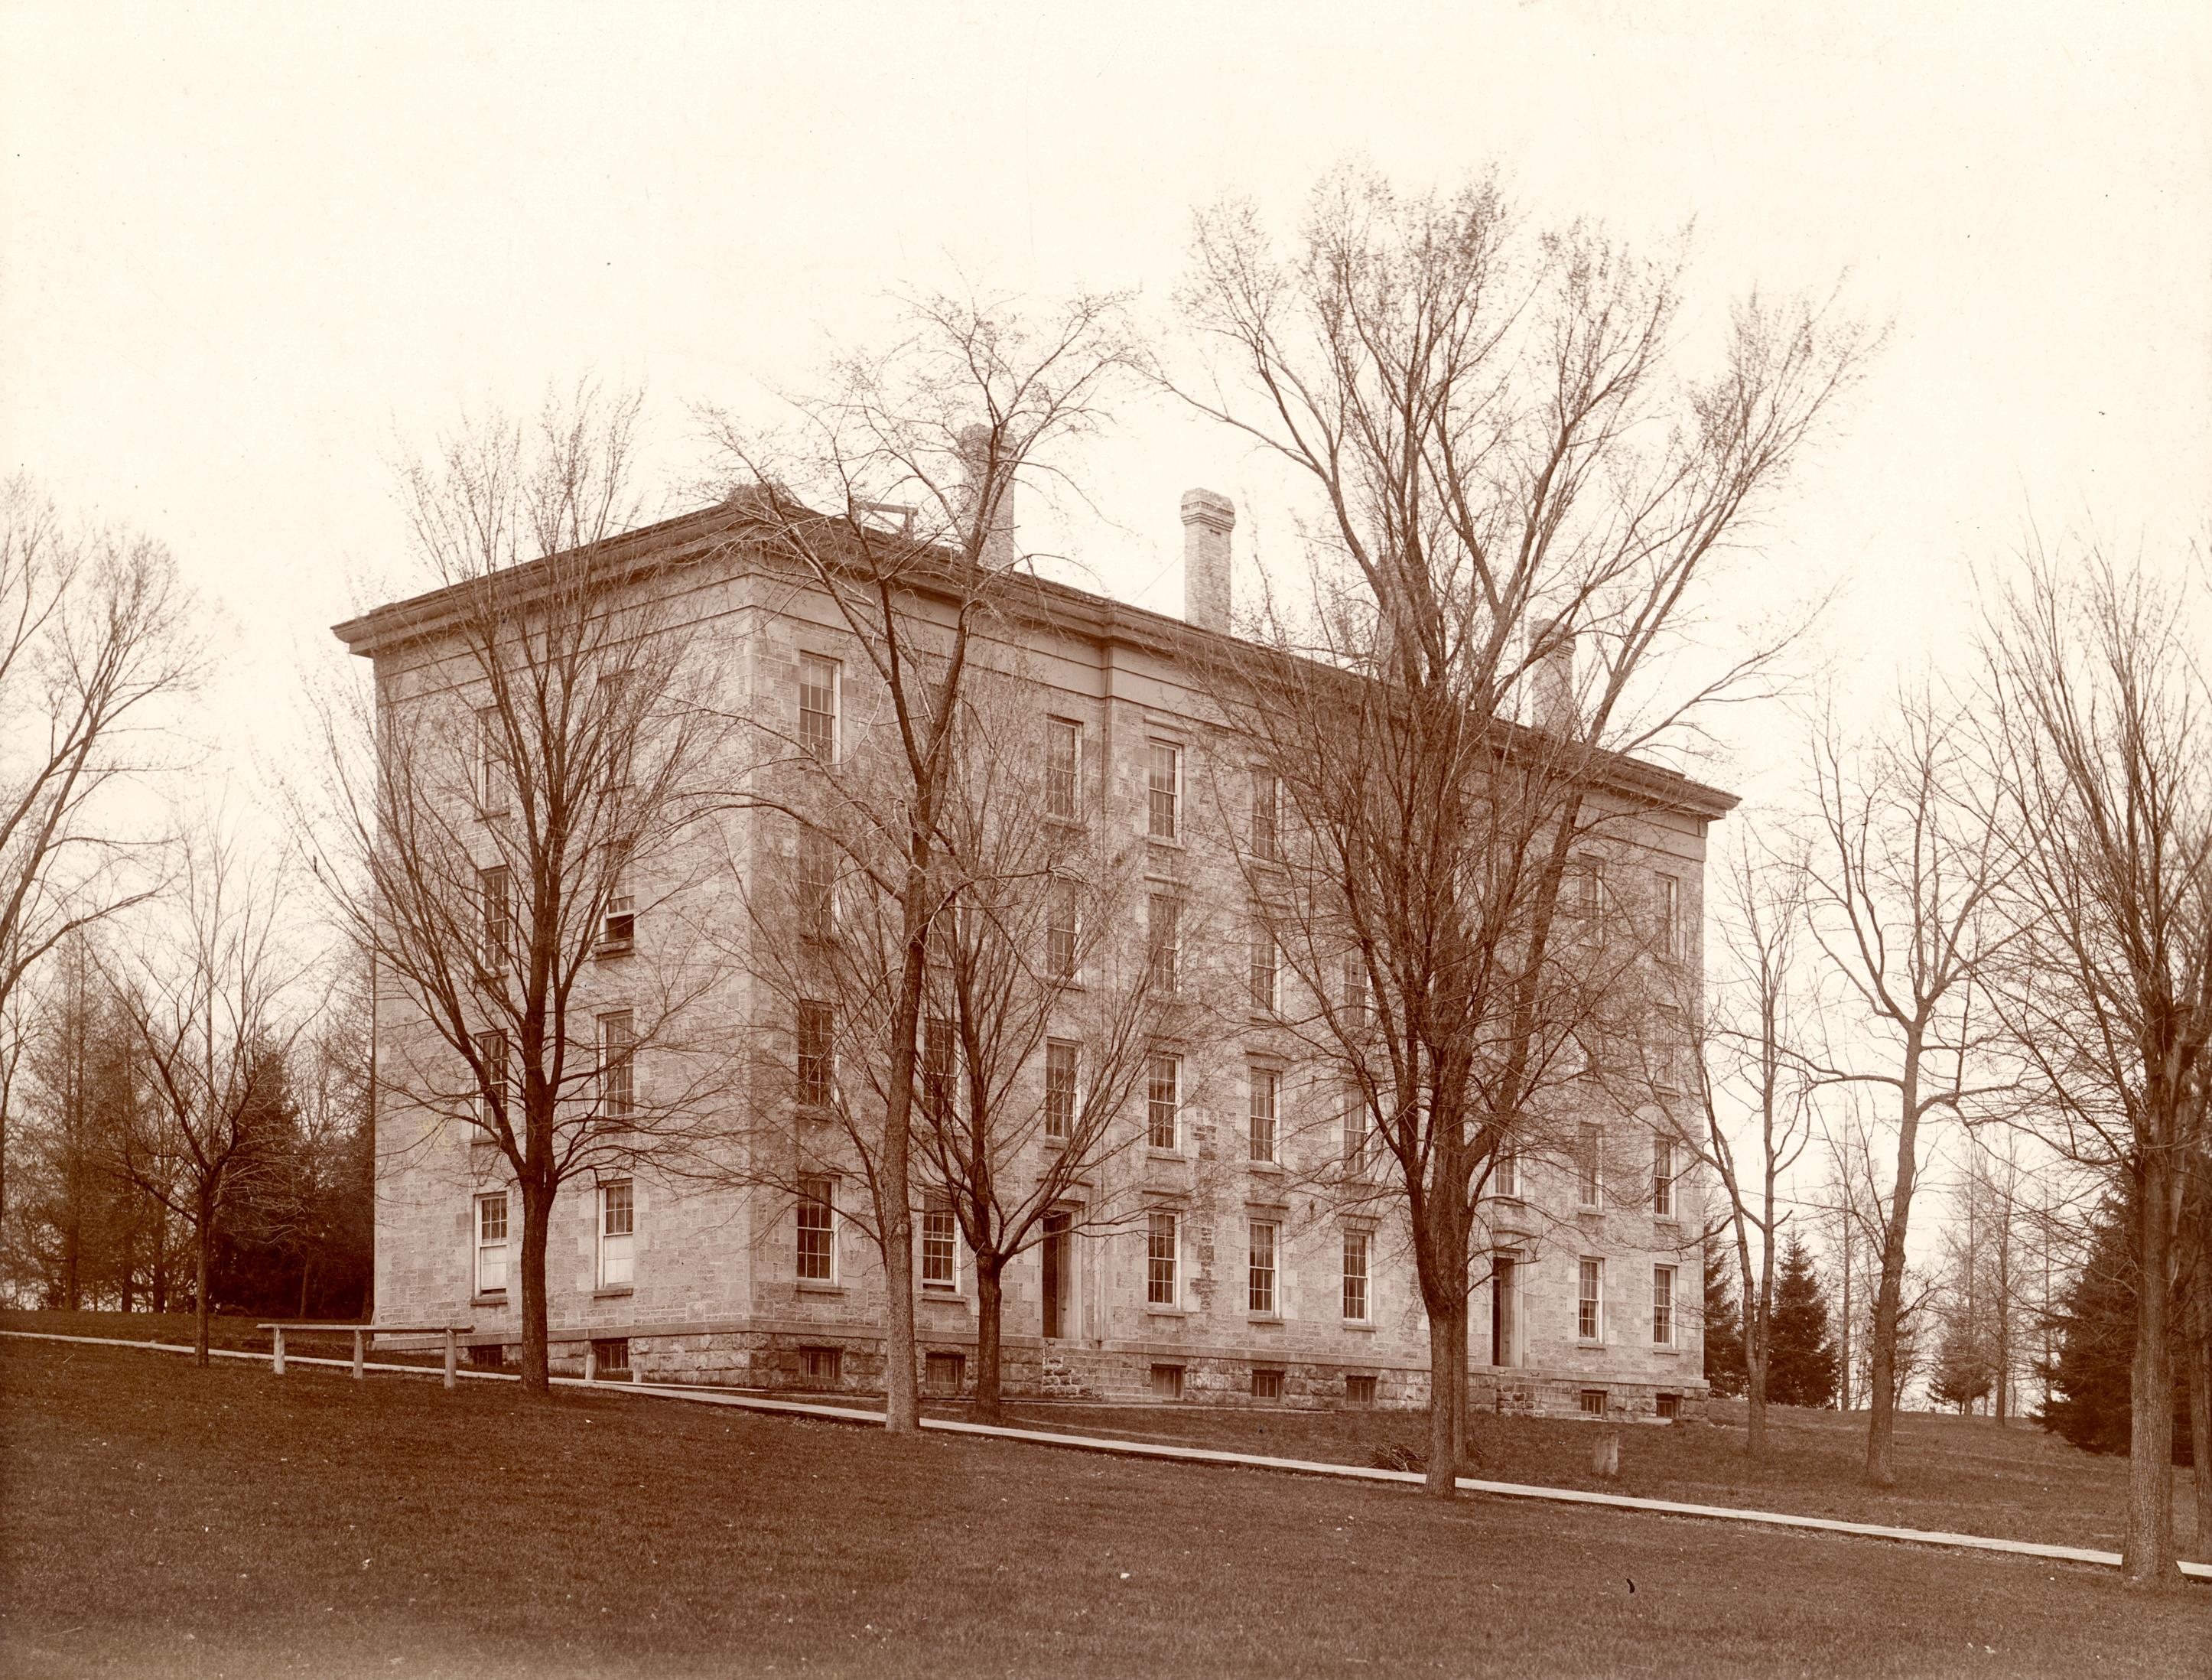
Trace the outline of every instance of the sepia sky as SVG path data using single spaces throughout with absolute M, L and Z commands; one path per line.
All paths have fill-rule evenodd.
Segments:
M 325 627 L 406 575 L 389 484 L 395 450 L 425 445 L 468 404 L 525 407 L 585 372 L 649 387 L 659 468 L 677 486 L 700 464 L 689 407 L 709 400 L 749 413 L 884 320 L 890 289 L 958 283 L 1047 296 L 1074 285 L 1138 288 L 1164 317 L 1182 264 L 1193 205 L 1235 191 L 1287 220 L 1322 169 L 1357 152 L 1407 186 L 1449 181 L 1492 161 L 1536 217 L 1590 216 L 1639 240 L 1697 223 L 1687 336 L 1711 330 L 1741 290 L 1844 288 L 1855 308 L 1893 325 L 1888 348 L 1745 563 L 1779 601 L 1838 581 L 1844 590 L 1809 652 L 1864 687 L 1967 633 L 1970 569 L 2000 576 L 2031 524 L 2170 550 L 2206 508 L 2212 430 L 2212 26 L 2202 4 L 1958 7 L 1933 24 L 1902 6 L 1819 17 L 1784 6 L 852 6 L 506 4 L 110 7 L 18 0 L 0 12 L 0 466 L 28 468 L 64 501 L 163 536 L 229 624 L 215 716 L 244 764 L 289 763 L 303 749 L 300 677 L 337 659 Z M 1178 611 L 1181 490 L 1204 483 L 1238 498 L 1240 548 L 1288 527 L 1255 462 L 1232 441 L 1158 405 L 1133 401 L 1091 470 L 1095 508 L 1034 512 L 1053 543 L 1113 593 Z M 1764 789 L 1788 773 L 1788 719 L 1741 713 L 1708 773 Z

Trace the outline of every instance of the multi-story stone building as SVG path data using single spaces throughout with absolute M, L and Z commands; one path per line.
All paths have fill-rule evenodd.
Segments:
M 1176 1397 L 1262 1404 L 1402 1405 L 1425 1402 L 1429 1339 L 1401 1218 L 1376 1172 L 1349 1195 L 1339 1083 L 1259 1013 L 1189 1048 L 1167 1099 L 1138 1087 L 1127 1135 L 1006 1275 L 1005 1370 L 1010 1395 Z M 854 1220 L 858 1186 L 829 1176 L 785 1190 L 660 1176 L 643 1164 L 624 1176 L 571 1184 L 554 1216 L 547 1275 L 556 1367 L 761 1387 L 880 1388 L 881 1266 Z M 1607 1172 L 1559 1159 L 1524 1159 L 1494 1179 L 1486 1212 L 1498 1264 L 1472 1303 L 1469 1351 L 1478 1404 L 1515 1409 L 1673 1416 L 1702 1401 L 1699 1180 L 1663 1123 L 1632 1106 L 1610 1117 Z M 1024 581 L 1000 619 L 1036 709 L 1072 739 L 1086 809 L 1141 845 L 1146 876 L 1194 904 L 1241 905 L 1244 890 L 1228 830 L 1239 816 L 1205 792 L 1249 768 L 1231 762 L 1199 669 L 1229 630 L 1230 503 L 1199 490 L 1183 498 L 1188 607 L 1182 621 L 1055 584 Z M 477 1358 L 494 1362 L 519 1342 L 519 1210 L 497 1157 L 387 1088 L 380 1101 L 375 1298 L 381 1318 L 466 1318 Z M 853 648 L 829 603 L 746 548 L 732 509 L 717 508 L 633 533 L 622 546 L 653 557 L 685 636 L 701 640 L 732 709 L 787 708 L 793 728 L 836 727 Z M 1663 942 L 1694 989 L 1705 828 L 1735 803 L 1729 795 L 1643 762 L 1613 761 L 1607 773 L 1632 819 L 1607 855 L 1609 879 L 1638 878 L 1665 918 Z M 918 1330 L 929 1390 L 955 1393 L 970 1383 L 976 1332 L 973 1273 L 946 1217 L 930 1208 L 917 1220 Z M 439 596 L 383 607 L 337 629 L 352 651 L 374 659 L 382 691 L 441 660 Z M 589 982 L 610 1007 L 690 916 L 641 917 Z M 734 1038 L 789 1042 L 775 1000 L 735 962 L 714 999 Z M 387 989 L 378 1003 L 380 1045 L 410 1032 L 407 1005 Z M 686 891 L 730 892 L 729 877 L 708 870 Z M 763 861 L 774 843 L 756 833 L 735 854 Z M 730 1102 L 771 1102 L 757 1087 Z

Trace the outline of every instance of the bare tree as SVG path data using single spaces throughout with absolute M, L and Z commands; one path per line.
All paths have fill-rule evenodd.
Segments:
M 1292 248 L 1280 254 L 1249 206 L 1231 204 L 1200 216 L 1185 304 L 1199 368 L 1164 377 L 1191 405 L 1250 438 L 1311 497 L 1309 591 L 1260 613 L 1253 654 L 1224 654 L 1216 686 L 1244 752 L 1276 777 L 1301 835 L 1294 865 L 1254 892 L 1305 994 L 1309 1032 L 1358 1087 L 1407 1199 L 1423 1304 L 1431 1324 L 1431 1492 L 1449 1497 L 1465 1426 L 1467 1310 L 1478 1205 L 1496 1162 L 1557 1126 L 1585 1025 L 1604 1007 L 1559 924 L 1578 858 L 1618 849 L 1608 898 L 1632 923 L 1650 960 L 1696 959 L 1681 886 L 1626 888 L 1640 819 L 1674 801 L 1717 799 L 1629 757 L 1692 727 L 1699 705 L 1757 679 L 1774 648 L 1694 674 L 1677 654 L 1710 574 L 1762 510 L 1870 346 L 1867 333 L 1820 309 L 1753 297 L 1737 305 L 1719 372 L 1703 380 L 1680 375 L 1670 355 L 1681 294 L 1679 258 L 1642 259 L 1583 224 L 1540 232 L 1525 226 L 1487 180 L 1443 196 L 1407 197 L 1349 167 L 1323 179 Z M 1358 979 L 1359 1010 L 1340 1007 L 1347 960 Z
M 2008 905 L 2021 932 L 2000 997 L 2008 1027 L 2036 1081 L 2039 1132 L 2063 1160 L 2086 1166 L 2124 1192 L 2139 1277 L 2124 1570 L 2131 1581 L 2178 1586 L 2172 1510 L 2173 1303 L 2188 1255 L 2185 1222 L 2191 1164 L 2203 1149 L 2212 1088 L 2212 695 L 2204 661 L 2202 581 L 2162 586 L 2094 551 L 2066 559 L 2032 553 L 2024 581 L 1994 606 L 1986 639 L 1997 788 L 1992 819 L 2010 838 L 2017 861 Z
M 371 957 L 380 988 L 379 1151 L 400 1156 L 461 1135 L 514 1179 L 522 1198 L 521 1360 L 525 1386 L 543 1392 L 550 1383 L 545 1266 L 550 1216 L 563 1185 L 708 1153 L 730 1129 L 724 1105 L 738 1062 L 714 1002 L 719 973 L 685 920 L 707 852 L 681 843 L 731 772 L 720 756 L 730 731 L 696 697 L 712 691 L 720 673 L 697 669 L 671 598 L 682 587 L 665 552 L 622 539 L 641 518 L 632 482 L 639 399 L 585 387 L 526 425 L 494 417 L 466 426 L 403 472 L 400 492 L 416 559 L 437 592 L 340 627 L 340 635 L 378 660 L 373 693 L 336 703 L 326 715 L 334 795 L 324 817 L 337 854 L 321 873 L 349 938 Z
M 1972 1069 L 1991 1058 L 1999 1023 L 1986 1001 L 1987 971 L 2005 948 L 2006 935 L 1991 908 L 2003 880 L 2003 842 L 1993 820 L 1961 793 L 1972 767 L 1960 723 L 1927 691 L 1900 692 L 1886 733 L 1850 751 L 1832 716 L 1815 735 L 1812 754 L 1820 830 L 1808 873 L 1814 936 L 1849 1005 L 1849 1028 L 1824 1056 L 1823 1078 L 1895 1094 L 1895 1159 L 1891 1184 L 1881 1202 L 1880 1264 L 1870 1333 L 1869 1421 L 1865 1474 L 1877 1485 L 1892 1485 L 1898 1329 L 1905 1302 L 1907 1233 L 1922 1163 L 1923 1130 L 1931 1117 L 2006 1087 L 2003 1079 L 1971 1087 Z
M 886 1428 L 900 1433 L 918 1427 L 915 1327 L 913 1125 L 932 934 L 947 904 L 944 833 L 963 700 L 991 614 L 1030 568 L 1013 530 L 1014 488 L 1068 484 L 1064 452 L 1102 427 L 1108 394 L 1131 357 L 1120 298 L 1082 295 L 1032 323 L 1006 302 L 929 296 L 909 303 L 907 335 L 889 350 L 837 364 L 825 395 L 798 404 L 795 424 L 783 435 L 757 434 L 725 415 L 707 416 L 744 516 L 741 540 L 791 580 L 796 600 L 821 603 L 848 657 L 821 664 L 822 702 L 763 709 L 750 718 L 766 764 L 738 794 L 740 804 L 793 817 L 835 838 L 869 895 L 896 909 L 897 961 L 884 985 L 836 1028 L 842 1042 L 867 1041 L 864 1062 L 883 1068 L 869 1114 L 868 1184 L 885 1275 Z
M 20 1050 L 12 1035 L 21 1015 L 9 1006 L 24 978 L 63 939 L 143 897 L 149 889 L 136 849 L 122 837 L 111 798 L 118 784 L 158 764 L 158 705 L 191 688 L 198 667 L 186 634 L 192 607 L 167 550 L 149 539 L 118 529 L 73 530 L 28 479 L 18 474 L 0 484 L 0 1067 L 12 1071 Z M 12 1080 L 0 1080 L 0 1214 L 4 1214 L 6 1146 Z
M 149 1092 L 121 1137 L 116 1169 L 189 1227 L 194 1247 L 197 1360 L 208 1363 L 210 1265 L 217 1225 L 226 1209 L 267 1162 L 266 1143 L 283 1123 L 286 1056 L 307 1017 L 294 994 L 306 967 L 284 943 L 290 898 L 281 867 L 244 859 L 237 842 L 210 825 L 189 837 L 182 850 L 175 903 L 111 964 L 112 994 L 138 1044 Z

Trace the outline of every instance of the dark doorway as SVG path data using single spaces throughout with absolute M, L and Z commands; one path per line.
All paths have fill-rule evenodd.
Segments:
M 1517 1263 L 1511 1258 L 1499 1257 L 1494 1260 L 1492 1293 L 1492 1364 L 1495 1367 L 1509 1367 L 1516 1363 L 1516 1327 L 1515 1322 Z
M 1069 1336 L 1072 1326 L 1071 1294 L 1070 1217 L 1063 1214 L 1047 1214 L 1042 1252 L 1042 1280 L 1043 1337 L 1060 1340 Z

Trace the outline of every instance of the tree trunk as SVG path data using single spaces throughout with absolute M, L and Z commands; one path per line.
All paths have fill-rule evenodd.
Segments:
M 1454 1458 L 1454 1404 L 1450 1374 L 1455 1354 L 1455 1317 L 1449 1310 L 1438 1311 L 1432 1307 L 1429 1313 L 1431 1381 L 1431 1430 L 1425 1489 L 1431 1495 L 1449 1500 L 1455 1496 L 1455 1464 Z
M 1885 1488 L 1895 1485 L 1893 1446 L 1897 1395 L 1895 1360 L 1909 1216 L 1917 1171 L 1917 1134 L 1919 1119 L 1917 1084 L 1919 1049 L 1916 1043 L 1906 1050 L 1896 1171 L 1891 1208 L 1885 1227 L 1881 1267 L 1872 1330 L 1869 1434 L 1864 1475 L 1872 1484 Z
M 150 1310 L 155 1316 L 166 1314 L 168 1310 L 169 1280 L 169 1257 L 167 1211 L 157 1204 L 155 1211 L 154 1251 L 149 1284 Z
M 195 1291 L 195 1362 L 203 1367 L 210 1364 L 210 1279 L 213 1211 L 203 1196 L 195 1215 L 196 1287 Z
M 522 1183 L 523 1229 L 521 1263 L 521 1316 L 520 1382 L 525 1391 L 550 1394 L 550 1359 L 546 1269 L 553 1192 L 526 1176 Z
M 2154 1148 L 2142 1151 L 2142 1166 L 2135 1210 L 2140 1281 L 2131 1397 L 2131 1426 L 2125 1531 L 2121 1555 L 2123 1575 L 2131 1585 L 2178 1586 L 2172 1519 L 2172 1370 L 2168 1336 L 2171 1183 L 2172 1168 Z
M 1452 1463 L 1455 1476 L 1468 1464 L 1467 1442 L 1470 1385 L 1468 1373 L 1470 1329 L 1468 1304 L 1463 1289 L 1458 1310 L 1451 1320 L 1456 1345 L 1450 1369 L 1451 1380 Z
M 880 1153 L 878 1210 L 885 1277 L 885 1431 L 895 1434 L 919 1431 L 912 1215 L 910 1195 L 911 1114 L 927 953 L 928 842 L 926 829 L 914 834 L 902 913 L 904 943 L 901 978 L 896 1002 L 883 1145 Z
M 1001 1399 L 1001 1338 L 1003 1301 L 1002 1273 L 1004 1260 L 995 1256 L 988 1261 L 979 1256 L 976 1262 L 977 1300 L 977 1368 L 974 1387 L 974 1415 L 987 1421 L 999 1416 Z
M 2194 1554 L 2198 1560 L 2212 1562 L 2212 1301 L 2207 1301 L 2206 1291 L 2212 1287 L 2212 1268 L 2200 1268 L 2198 1286 L 2191 1296 L 2192 1333 L 2187 1355 L 2195 1506 Z

